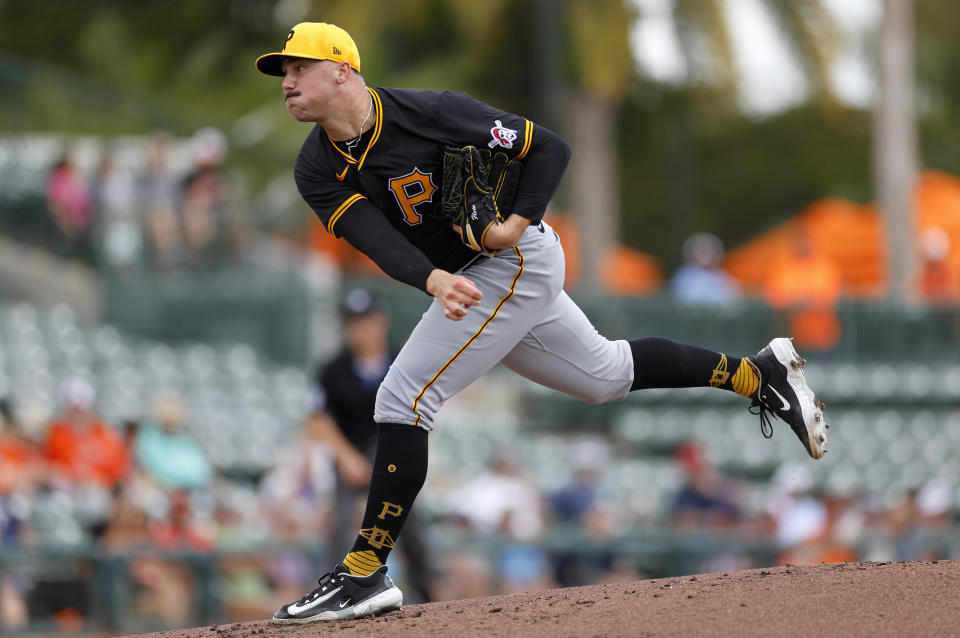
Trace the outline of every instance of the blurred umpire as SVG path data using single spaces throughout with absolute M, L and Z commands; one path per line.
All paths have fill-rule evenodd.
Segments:
M 336 356 L 318 368 L 315 380 L 310 418 L 334 453 L 337 467 L 336 505 L 331 544 L 334 553 L 349 549 L 353 542 L 366 500 L 378 438 L 374 409 L 378 389 L 396 355 L 389 341 L 390 319 L 387 309 L 381 300 L 365 289 L 355 288 L 348 292 L 343 303 L 344 346 Z M 432 562 L 428 558 L 423 525 L 416 512 L 411 512 L 405 526 L 405 535 L 397 547 L 405 559 L 409 582 L 424 603 L 432 600 L 431 587 L 434 576 Z

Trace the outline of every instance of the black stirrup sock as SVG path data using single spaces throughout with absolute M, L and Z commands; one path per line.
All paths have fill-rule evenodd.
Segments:
M 634 380 L 630 390 L 654 388 L 714 387 L 735 392 L 749 398 L 755 395 L 759 385 L 759 377 L 757 367 L 746 358 L 729 357 L 722 353 L 660 337 L 646 337 L 629 341 L 634 361 Z
M 427 471 L 428 449 L 428 432 L 420 427 L 398 424 L 378 424 L 378 441 L 368 498 L 361 528 L 353 547 L 342 562 L 352 574 L 364 576 L 373 572 L 386 562 L 387 556 L 394 545 L 406 518 L 424 482 Z

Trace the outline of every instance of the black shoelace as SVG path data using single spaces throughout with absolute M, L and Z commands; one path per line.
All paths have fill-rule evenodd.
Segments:
M 752 402 L 748 409 L 751 414 L 760 415 L 761 428 L 761 432 L 764 437 L 770 439 L 773 435 L 773 430 L 770 417 L 778 418 L 775 412 L 763 403 L 760 399 L 760 390 L 763 386 L 763 376 L 757 364 L 750 359 L 746 359 L 751 364 L 756 372 L 758 379 L 758 389 L 756 395 L 752 398 Z M 755 407 L 758 411 L 753 411 Z
M 772 438 L 773 434 L 773 430 L 771 422 L 770 415 L 773 415 L 774 418 L 778 418 L 774 412 L 761 402 L 758 398 L 754 398 L 752 403 L 747 410 L 752 414 L 760 416 L 761 428 L 762 435 L 766 438 Z M 756 412 L 753 408 L 757 408 Z

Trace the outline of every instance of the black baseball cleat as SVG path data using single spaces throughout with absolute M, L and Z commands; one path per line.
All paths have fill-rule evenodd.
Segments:
M 761 372 L 760 386 L 751 406 L 751 413 L 756 406 L 761 419 L 761 431 L 768 439 L 772 434 L 768 412 L 789 424 L 812 458 L 819 459 L 826 453 L 828 442 L 825 430 L 830 427 L 824 422 L 823 411 L 824 405 L 816 397 L 805 381 L 802 369 L 805 362 L 798 354 L 789 338 L 775 338 L 755 356 L 749 358 Z
M 296 602 L 285 605 L 274 614 L 271 622 L 279 624 L 306 623 L 320 621 L 354 619 L 378 614 L 402 608 L 403 594 L 387 574 L 387 567 L 384 565 L 368 576 L 352 576 L 344 565 L 338 563 L 332 573 L 325 574 L 319 581 L 320 586 Z

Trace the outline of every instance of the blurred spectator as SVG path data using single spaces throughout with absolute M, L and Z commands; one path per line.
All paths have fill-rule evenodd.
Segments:
M 855 547 L 856 540 L 863 531 L 864 520 L 855 494 L 829 490 L 824 493 L 822 499 L 828 518 L 827 527 L 819 543 L 811 543 L 810 563 L 838 563 L 858 560 L 858 554 Z
M 89 542 L 89 535 L 78 515 L 77 504 L 72 491 L 61 485 L 57 485 L 52 482 L 43 482 L 30 496 L 28 515 L 25 525 L 25 545 L 40 547 L 61 547 L 80 546 Z M 101 521 L 105 526 L 109 510 L 109 501 L 103 501 Z
M 97 255 L 100 266 L 112 269 L 126 269 L 140 265 L 143 257 L 143 233 L 138 202 L 137 184 L 133 174 L 115 160 L 115 150 L 106 148 L 102 156 L 93 181 L 92 191 L 96 210 L 95 220 Z
M 670 521 L 673 528 L 685 535 L 695 535 L 696 551 L 677 555 L 675 568 L 681 569 L 683 573 L 694 573 L 743 569 L 753 566 L 747 553 L 730 545 L 730 541 L 750 533 L 749 524 L 744 511 L 745 497 L 738 482 L 725 474 L 710 461 L 707 452 L 699 441 L 690 439 L 682 443 L 675 451 L 674 458 L 683 473 L 684 480 L 670 503 Z
M 152 521 L 149 530 L 150 538 L 157 548 L 168 554 L 164 558 L 164 568 L 175 585 L 177 594 L 173 598 L 173 604 L 167 611 L 166 622 L 182 624 L 202 608 L 209 593 L 199 588 L 197 578 L 200 573 L 212 574 L 213 568 L 211 552 L 215 549 L 215 531 L 213 526 L 199 519 L 190 492 L 183 490 L 169 493 L 169 505 L 166 515 L 159 520 Z
M 331 545 L 336 554 L 351 546 L 363 514 L 377 440 L 377 426 L 373 419 L 377 391 L 397 353 L 389 342 L 390 318 L 384 303 L 368 290 L 358 288 L 349 291 L 345 297 L 343 309 L 344 333 L 344 346 L 334 358 L 322 365 L 317 375 L 308 427 L 333 455 L 336 461 L 336 511 L 334 515 Z M 417 596 L 424 602 L 433 600 L 431 591 L 435 567 L 428 554 L 423 523 L 415 509 L 407 516 L 404 537 L 397 543 L 406 565 L 406 574 Z
M 681 530 L 702 532 L 733 527 L 743 519 L 741 502 L 742 498 L 736 485 L 712 464 L 700 443 L 690 440 L 680 445 L 675 453 L 675 459 L 684 472 L 684 483 L 674 497 L 671 507 L 671 520 L 674 527 Z
M 43 527 L 56 533 L 58 517 L 69 516 L 81 524 L 85 531 L 96 537 L 102 532 L 109 514 L 112 489 L 129 476 L 132 466 L 131 457 L 121 433 L 105 422 L 93 411 L 95 392 L 90 383 L 81 378 L 71 378 L 61 387 L 62 411 L 50 424 L 44 444 L 44 453 L 52 471 L 49 478 L 51 491 L 46 500 L 47 507 Z
M 196 438 L 184 428 L 184 409 L 179 395 L 167 393 L 157 399 L 153 409 L 152 419 L 143 422 L 138 427 L 134 442 L 135 457 L 142 469 L 149 473 L 163 489 L 171 490 L 194 489 L 209 486 L 213 475 L 213 467 Z
M 597 505 L 599 498 L 599 478 L 609 458 L 609 450 L 605 441 L 596 437 L 581 437 L 571 444 L 571 465 L 574 471 L 572 481 L 552 495 L 550 502 L 554 519 L 562 523 L 581 523 L 589 512 Z
M 31 482 L 42 470 L 42 450 L 39 443 L 24 431 L 15 417 L 9 399 L 0 396 L 0 495 L 8 494 L 16 489 L 22 484 Z
M 80 378 L 72 378 L 65 383 L 61 391 L 63 411 L 51 422 L 45 441 L 45 456 L 56 471 L 70 482 L 90 483 L 110 489 L 128 475 L 131 467 L 131 459 L 120 432 L 106 423 L 93 411 L 95 392 L 89 382 Z
M 90 229 L 94 216 L 94 203 L 89 184 L 76 168 L 69 154 L 65 152 L 51 169 L 47 177 L 45 188 L 47 208 L 53 222 L 61 235 L 53 240 L 53 251 L 62 256 L 86 258 L 90 259 Z
M 536 590 L 555 586 L 551 577 L 549 563 L 542 549 L 537 545 L 545 531 L 544 499 L 537 486 L 518 471 L 516 463 L 506 454 L 500 453 L 489 459 L 487 470 L 453 492 L 448 499 L 448 513 L 469 531 L 485 536 L 496 536 L 504 541 L 498 548 L 495 560 L 501 580 L 501 593 Z
M 261 494 L 256 485 L 236 482 L 220 476 L 213 487 L 213 510 L 212 515 L 216 538 L 217 547 L 226 551 L 236 550 L 247 551 L 269 541 L 286 542 L 290 539 L 283 537 L 274 537 L 271 527 L 272 512 L 268 514 L 264 511 Z
M 824 498 L 824 503 L 828 513 L 830 529 L 830 536 L 835 543 L 846 548 L 846 551 L 852 551 L 868 531 L 870 521 L 865 501 L 864 495 L 856 489 L 846 488 L 840 489 L 834 488 L 827 491 Z M 864 560 L 858 553 L 857 559 Z
M 739 286 L 735 278 L 719 266 L 724 254 L 723 243 L 715 236 L 708 233 L 697 233 L 690 236 L 683 244 L 684 263 L 675 273 L 670 284 L 670 291 L 678 301 L 689 304 L 712 305 L 729 303 L 739 298 Z
M 296 591 L 300 591 L 313 579 L 312 565 L 308 557 L 298 550 L 296 541 L 302 541 L 299 537 L 286 534 L 279 517 L 286 521 L 295 518 L 282 506 L 268 512 L 262 505 L 261 496 L 254 486 L 219 480 L 215 490 L 214 516 L 218 557 L 219 600 L 224 617 L 238 620 L 264 618 Z M 313 511 L 294 509 L 297 514 L 313 517 Z
M 0 546 L 21 544 L 23 528 L 29 509 L 29 501 L 41 478 L 44 469 L 41 445 L 23 431 L 14 416 L 8 398 L 0 398 Z
M 60 411 L 49 423 L 44 444 L 45 456 L 57 475 L 72 483 L 90 481 L 110 488 L 126 476 L 130 466 L 130 460 L 121 435 L 95 413 L 94 406 L 96 396 L 93 386 L 83 378 L 73 377 L 64 382 L 60 389 Z
M 130 497 L 128 491 L 120 491 L 113 502 L 110 517 L 101 540 L 105 549 L 113 553 L 127 553 L 153 547 L 149 532 L 149 513 L 141 507 Z
M 601 501 L 599 490 L 602 473 L 609 460 L 609 449 L 607 443 L 598 437 L 585 436 L 573 441 L 571 447 L 571 465 L 574 472 L 571 482 L 552 495 L 550 502 L 553 519 L 561 527 L 566 527 L 592 546 L 596 551 L 584 552 L 582 545 L 573 551 L 563 551 L 552 554 L 553 575 L 557 585 L 564 587 L 619 580 L 623 571 L 623 564 L 618 555 L 610 547 L 612 539 L 622 531 L 613 509 Z
M 334 456 L 328 442 L 328 425 L 321 420 L 312 418 L 308 420 L 291 445 L 277 455 L 278 461 L 264 476 L 260 483 L 261 494 L 275 534 L 285 540 L 303 541 L 316 539 L 318 535 L 329 535 L 329 523 L 335 483 Z
M 330 428 L 336 427 L 321 418 L 308 418 L 292 443 L 277 453 L 278 462 L 264 475 L 259 484 L 262 515 L 269 524 L 269 539 L 281 547 L 259 563 L 229 561 L 226 565 L 229 606 L 245 616 L 267 615 L 299 592 L 314 579 L 319 557 L 325 562 L 330 551 L 329 544 L 336 478 L 334 454 L 328 442 Z M 230 534 L 235 539 L 248 514 L 231 499 L 218 507 L 218 521 L 222 532 L 227 532 L 230 525 L 236 526 Z M 257 595 L 249 590 L 269 587 L 270 595 Z M 317 541 L 327 539 L 326 544 Z
M 147 250 L 152 264 L 156 269 L 165 270 L 174 266 L 182 259 L 183 241 L 181 220 L 179 216 L 181 189 L 180 184 L 169 168 L 169 156 L 170 138 L 166 132 L 157 132 L 151 138 L 147 154 L 147 163 L 144 172 L 139 176 L 138 187 L 147 241 Z
M 191 142 L 194 166 L 183 182 L 181 205 L 181 217 L 186 260 L 193 265 L 209 265 L 217 263 L 227 256 L 230 237 L 229 221 L 231 212 L 229 208 L 229 189 L 221 166 L 227 149 L 226 137 L 217 129 L 210 127 L 197 131 Z
M 918 294 L 921 300 L 932 305 L 941 305 L 955 303 L 960 297 L 960 272 L 957 272 L 957 259 L 951 259 L 951 241 L 949 236 L 940 226 L 929 226 L 919 233 L 918 240 L 919 270 Z
M 771 480 L 771 487 L 767 510 L 772 519 L 775 545 L 781 550 L 777 560 L 778 564 L 790 563 L 809 564 L 815 561 L 816 553 L 809 550 L 808 545 L 816 545 L 828 531 L 829 516 L 826 506 L 811 493 L 814 486 L 813 477 L 807 466 L 796 463 L 787 463 L 778 468 Z
M 791 252 L 782 256 L 771 264 L 764 286 L 764 294 L 770 306 L 781 312 L 786 323 L 786 332 L 794 337 L 797 347 L 807 350 L 826 351 L 833 349 L 841 338 L 841 328 L 835 308 L 842 291 L 842 283 L 840 271 L 832 259 L 816 250 L 811 238 L 801 223 L 793 228 Z
M 954 512 L 953 501 L 950 485 L 940 478 L 934 477 L 924 482 L 918 491 L 916 496 L 918 517 L 917 522 L 923 528 L 935 533 L 941 533 L 947 530 L 953 519 Z
M 90 612 L 91 598 L 88 583 L 92 567 L 89 560 L 70 551 L 87 547 L 92 537 L 101 533 L 109 514 L 110 494 L 104 486 L 93 482 L 76 480 L 49 470 L 50 465 L 43 464 L 35 482 L 21 484 L 16 497 L 21 498 L 23 525 L 20 541 L 23 547 L 41 551 L 29 556 L 29 569 L 21 571 L 16 579 L 16 591 L 22 595 L 29 618 L 52 618 L 60 631 L 76 631 L 82 628 Z M 43 552 L 51 547 L 60 550 L 52 555 Z M 19 561 L 15 557 L 11 574 L 17 574 L 16 566 Z
M 36 481 L 43 469 L 39 445 L 22 431 L 14 417 L 9 400 L 3 396 L 0 400 L 0 548 L 21 545 L 23 541 L 24 526 L 29 512 L 29 503 Z M 25 597 L 25 584 L 15 571 L 5 569 L 0 575 L 0 633 L 23 629 L 27 626 L 29 618 Z
M 535 484 L 519 472 L 514 461 L 505 454 L 498 454 L 490 459 L 486 470 L 455 490 L 448 499 L 450 514 L 469 530 L 486 535 L 501 534 L 518 541 L 533 541 L 541 537 L 545 529 L 543 505 L 543 497 Z
M 140 619 L 159 621 L 169 626 L 186 622 L 191 612 L 193 595 L 191 590 L 192 580 L 189 571 L 175 561 L 167 558 L 155 542 L 151 532 L 149 514 L 125 491 L 115 499 L 109 521 L 102 539 L 104 549 L 111 555 L 125 557 L 130 587 L 119 593 L 121 599 L 118 603 L 132 615 Z
M 174 491 L 169 494 L 169 505 L 167 513 L 161 520 L 153 522 L 150 529 L 150 535 L 156 545 L 169 551 L 184 551 L 207 552 L 214 548 L 214 533 L 211 527 L 197 520 L 191 500 L 191 494 L 186 491 Z
M 952 515 L 952 497 L 950 488 L 941 479 L 930 479 L 918 488 L 907 491 L 901 501 L 887 511 L 886 524 L 892 546 L 893 554 L 890 560 L 909 561 L 923 561 L 948 558 L 952 542 L 949 526 Z

